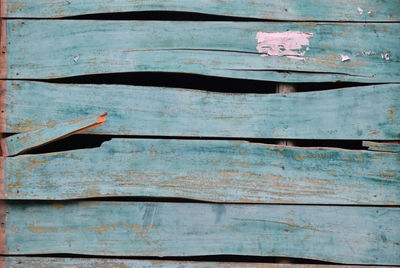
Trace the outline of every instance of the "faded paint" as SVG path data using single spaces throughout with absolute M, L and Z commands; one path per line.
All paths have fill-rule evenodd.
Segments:
M 311 33 L 296 31 L 289 31 L 285 32 L 258 32 L 256 36 L 257 42 L 257 49 L 259 53 L 262 53 L 261 56 L 290 56 L 291 58 L 296 57 L 300 59 L 304 56 L 307 50 L 309 50 L 309 38 L 313 37 L 313 34 Z

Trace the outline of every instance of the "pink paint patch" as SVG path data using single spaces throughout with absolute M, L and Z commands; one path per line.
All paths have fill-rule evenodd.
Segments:
M 304 56 L 307 50 L 309 50 L 309 38 L 313 37 L 313 33 L 308 33 L 296 31 L 289 31 L 285 32 L 257 32 L 256 38 L 258 42 L 257 47 L 258 52 L 262 53 L 261 56 L 290 56 L 291 58 L 298 57 L 300 60 Z

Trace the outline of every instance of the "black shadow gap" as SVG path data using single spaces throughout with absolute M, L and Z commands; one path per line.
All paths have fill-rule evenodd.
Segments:
M 25 254 L 21 255 L 7 254 L 0 254 L 1 256 L 10 257 L 27 257 L 42 258 L 46 257 L 51 258 L 80 258 L 101 259 L 116 260 L 120 259 L 125 260 L 138 260 L 161 261 L 166 261 L 207 262 L 226 262 L 227 264 L 231 262 L 256 263 L 271 263 L 294 264 L 321 264 L 336 265 L 340 263 L 326 262 L 312 259 L 300 258 L 283 257 L 271 256 L 262 257 L 264 256 L 238 255 L 214 255 L 192 256 L 178 257 L 174 256 L 166 257 L 133 256 L 121 256 L 99 255 L 73 254 L 60 254 Z
M 251 143 L 259 143 L 269 145 L 276 145 L 282 139 L 274 139 L 240 138 L 212 137 L 195 137 L 185 136 L 181 137 L 171 136 L 139 136 L 117 135 L 86 134 L 78 134 L 45 145 L 40 147 L 35 148 L 25 152 L 24 154 L 39 154 L 59 152 L 69 151 L 83 149 L 92 149 L 101 147 L 102 143 L 114 139 L 122 138 L 127 139 L 166 139 L 189 140 L 220 140 L 243 141 L 247 141 Z M 307 147 L 328 147 L 334 149 L 363 150 L 367 150 L 367 147 L 362 146 L 362 140 L 324 140 L 302 139 L 288 140 L 294 142 L 295 146 L 307 149 Z
M 271 94 L 276 93 L 276 89 L 278 82 L 258 80 L 230 78 L 184 73 L 160 72 L 127 72 L 125 73 L 111 73 L 87 75 L 69 77 L 52 79 L 16 79 L 14 80 L 35 81 L 53 83 L 76 84 L 104 84 L 123 85 L 161 87 L 181 88 L 207 91 L 211 92 L 232 93 L 243 93 L 266 94 Z M 374 85 L 376 84 L 350 82 L 326 82 L 324 83 L 290 83 L 295 86 L 297 92 L 304 92 L 317 91 Z

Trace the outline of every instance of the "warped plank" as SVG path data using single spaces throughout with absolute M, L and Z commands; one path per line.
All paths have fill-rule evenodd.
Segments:
M 104 268 L 116 268 L 114 267 L 129 268 L 153 267 L 160 268 L 166 267 L 177 268 L 212 268 L 216 267 L 235 268 L 260 268 L 264 267 L 279 268 L 342 268 L 363 267 L 365 266 L 343 265 L 327 265 L 293 264 L 258 263 L 232 262 L 211 262 L 189 261 L 171 261 L 149 260 L 112 259 L 65 258 L 33 257 L 0 257 L 0 267 L 13 268 L 39 267 L 42 268 L 85 268 L 89 267 Z
M 400 152 L 400 145 L 398 141 L 395 143 L 379 142 L 363 141 L 362 145 L 369 148 L 368 149 L 368 150 L 377 151 L 396 152 Z
M 17 254 L 65 253 L 99 255 L 134 256 L 186 256 L 230 254 L 260 256 L 283 256 L 315 259 L 324 261 L 357 264 L 400 264 L 400 231 L 396 227 L 400 218 L 400 208 L 376 207 L 268 205 L 232 205 L 197 203 L 152 203 L 130 202 L 84 202 L 34 203 L 5 203 L 3 209 L 7 212 L 6 222 L 0 226 L 5 235 L 1 253 Z
M 14 135 L 10 137 L 6 138 L 5 145 L 2 149 L 3 156 L 16 155 L 26 151 L 67 137 L 76 134 L 89 130 L 102 125 L 106 122 L 107 113 L 100 114 L 85 117 L 77 118 L 76 119 L 64 122 L 54 122 L 46 127 Z
M 400 2 L 397 0 L 393 1 L 375 0 L 363 0 L 353 1 L 341 0 L 331 1 L 305 0 L 301 1 L 289 0 L 280 1 L 268 0 L 232 0 L 228 1 L 208 0 L 190 0 L 186 1 L 174 0 L 166 0 L 162 1 L 156 0 L 137 1 L 127 0 L 110 1 L 108 0 L 77 1 L 43 0 L 1 0 L 2 3 L 7 3 L 7 16 L 15 18 L 27 17 L 30 18 L 50 18 L 88 14 L 121 12 L 144 11 L 173 11 L 194 12 L 227 16 L 233 16 L 275 20 L 332 21 L 396 21 L 400 20 Z
M 4 198 L 13 199 L 50 199 L 54 200 L 95 197 L 123 196 L 138 196 L 187 198 L 217 202 L 280 203 L 400 205 L 400 167 L 399 154 L 362 151 L 354 151 L 319 149 L 305 149 L 230 141 L 127 139 L 114 139 L 102 144 L 101 148 L 40 155 L 24 155 L 5 159 L 4 184 Z
M 250 22 L 199 22 L 137 21 L 13 20 L 7 20 L 7 74 L 0 78 L 43 79 L 105 73 L 134 72 L 167 72 L 190 73 L 223 77 L 292 82 L 322 82 L 347 81 L 372 83 L 381 82 L 400 82 L 400 64 L 398 60 L 400 38 L 397 34 L 400 27 L 398 23 L 351 24 L 345 23 L 294 23 Z
M 108 120 L 104 125 L 91 131 L 95 133 L 130 135 L 186 136 L 271 138 L 286 139 L 337 139 L 398 140 L 400 136 L 399 126 L 400 122 L 400 84 L 381 85 L 312 92 L 303 92 L 287 94 L 231 94 L 182 89 L 111 85 L 71 85 L 16 81 L 7 81 L 6 86 L 7 99 L 6 113 L 1 113 L 1 126 L 8 132 L 22 132 L 44 127 L 53 121 L 65 121 L 102 112 L 108 110 Z

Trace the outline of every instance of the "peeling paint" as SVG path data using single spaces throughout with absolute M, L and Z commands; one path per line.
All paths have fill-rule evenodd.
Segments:
M 258 32 L 256 36 L 257 42 L 257 49 L 259 53 L 262 53 L 261 56 L 290 56 L 290 58 L 296 58 L 301 59 L 309 49 L 309 38 L 313 37 L 313 34 L 311 33 L 296 31 L 289 31 L 285 32 Z

